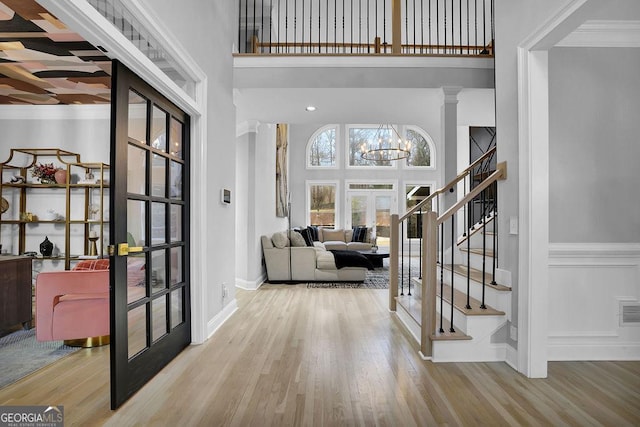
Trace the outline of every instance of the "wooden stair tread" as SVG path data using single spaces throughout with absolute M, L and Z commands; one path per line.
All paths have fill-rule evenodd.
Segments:
M 483 255 L 483 249 L 481 248 L 470 248 L 470 252 L 474 254 L 481 255 Z M 487 257 L 493 257 L 494 255 L 493 249 L 488 248 L 484 250 Z M 462 246 L 458 248 L 463 252 L 467 252 L 467 248 L 463 246 Z
M 446 319 L 442 317 L 442 327 L 444 332 L 437 331 L 430 335 L 430 338 L 435 341 L 460 340 L 470 340 L 473 338 L 458 330 L 452 333 L 449 330 L 451 326 L 450 322 Z M 438 316 L 436 328 L 439 329 L 440 325 L 439 324 L 440 319 Z
M 511 291 L 511 288 L 503 285 L 497 284 L 491 284 L 491 274 L 485 272 L 485 282 L 486 286 L 490 287 L 498 291 Z M 474 268 L 469 268 L 470 272 L 470 278 L 476 282 L 482 285 L 482 271 Z M 459 264 L 454 264 L 454 272 L 466 278 L 467 276 L 467 266 Z M 445 264 L 444 269 L 451 271 L 451 264 Z
M 421 309 L 422 303 L 421 299 L 411 296 L 396 296 L 396 302 L 403 307 L 403 308 L 419 326 L 421 324 Z M 451 326 L 450 322 L 447 319 L 443 318 L 443 324 L 442 326 L 445 332 L 441 333 L 437 331 L 430 335 L 431 339 L 440 341 L 451 340 L 470 340 L 473 338 L 456 329 L 456 332 L 451 333 L 449 330 Z M 438 318 L 436 327 L 439 328 L 439 316 Z
M 459 311 L 466 315 L 471 316 L 494 315 L 502 315 L 506 314 L 487 305 L 485 309 L 480 308 L 481 302 L 470 296 L 469 301 L 471 308 L 470 310 L 465 307 L 467 299 L 466 295 L 462 292 L 456 289 L 454 292 L 454 307 Z M 451 304 L 451 286 L 444 284 L 443 289 L 444 295 L 443 299 Z M 437 288 L 437 295 L 440 296 L 440 285 Z
M 422 303 L 421 298 L 410 296 L 396 296 L 396 302 L 401 305 L 404 309 L 413 319 L 419 325 L 421 325 L 421 309 Z

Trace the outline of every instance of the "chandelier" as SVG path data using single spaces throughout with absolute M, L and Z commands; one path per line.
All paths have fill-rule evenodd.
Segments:
M 391 124 L 385 124 L 379 126 L 371 139 L 362 143 L 360 148 L 362 158 L 374 162 L 385 162 L 399 160 L 407 158 L 410 154 L 411 144 L 408 140 L 402 138 L 397 130 Z

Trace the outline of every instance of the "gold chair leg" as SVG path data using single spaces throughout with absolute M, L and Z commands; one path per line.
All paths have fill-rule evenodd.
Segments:
M 75 347 L 79 347 L 88 348 L 101 346 L 110 344 L 110 335 L 105 335 L 103 336 L 91 337 L 80 339 L 64 340 L 64 344 L 68 346 Z

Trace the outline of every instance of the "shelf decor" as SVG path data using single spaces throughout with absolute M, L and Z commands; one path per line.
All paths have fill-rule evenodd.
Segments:
M 108 230 L 107 207 L 109 196 L 109 165 L 101 162 L 81 162 L 79 154 L 56 148 L 16 148 L 10 150 L 9 159 L 0 163 L 0 200 L 8 200 L 6 210 L 0 218 L 0 240 L 12 242 L 10 251 L 16 254 L 37 253 L 32 249 L 40 249 L 44 260 L 63 260 L 65 270 L 71 269 L 72 263 L 89 253 L 98 258 L 105 256 L 105 247 L 108 243 Z M 38 243 L 48 234 L 56 236 L 56 247 L 46 237 L 40 248 Z M 92 182 L 82 182 L 80 177 L 96 177 Z M 37 178 L 39 182 L 27 182 L 28 175 Z M 96 242 L 103 242 L 99 247 Z
M 33 167 L 31 174 L 34 177 L 39 179 L 41 184 L 51 184 L 56 182 L 55 174 L 59 169 L 51 163 L 40 164 L 36 163 Z

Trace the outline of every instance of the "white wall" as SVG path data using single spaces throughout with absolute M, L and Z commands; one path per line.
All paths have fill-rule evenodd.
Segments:
M 206 175 L 195 179 L 206 180 L 208 193 L 204 211 L 200 213 L 208 218 L 206 241 L 207 245 L 205 266 L 207 270 L 206 295 L 206 317 L 211 322 L 224 307 L 235 299 L 235 253 L 234 249 L 235 229 L 235 205 L 228 206 L 220 203 L 220 192 L 222 188 L 230 189 L 235 195 L 235 111 L 232 94 L 232 47 L 237 34 L 237 6 L 231 2 L 212 2 L 205 0 L 194 0 L 186 3 L 169 0 L 141 0 L 145 7 L 153 11 L 171 33 L 197 63 L 207 76 L 207 92 L 206 96 L 207 112 L 206 122 L 207 132 L 207 164 Z M 222 289 L 223 284 L 229 292 L 225 296 Z
M 251 126 L 249 130 L 243 130 L 241 135 L 237 139 L 238 148 L 236 162 L 237 189 L 236 222 L 236 286 L 247 289 L 257 289 L 266 278 L 266 272 L 262 264 L 262 248 L 260 240 L 261 235 L 269 235 L 277 231 L 287 230 L 288 218 L 276 217 L 275 196 L 276 182 L 276 124 L 261 124 Z

